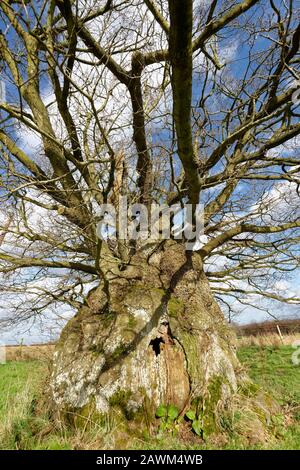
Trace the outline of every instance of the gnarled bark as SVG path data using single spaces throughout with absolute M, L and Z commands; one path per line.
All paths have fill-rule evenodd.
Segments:
M 54 357 L 51 390 L 54 403 L 58 410 L 79 412 L 91 404 L 98 413 L 108 412 L 117 402 L 129 417 L 142 408 L 154 413 L 159 404 L 174 404 L 182 411 L 193 405 L 210 421 L 215 409 L 223 406 L 237 388 L 237 372 L 239 365 L 235 354 L 234 335 L 226 323 L 218 305 L 212 295 L 198 254 L 185 252 L 184 247 L 169 240 L 160 251 L 148 245 L 134 255 L 129 266 L 120 272 L 114 258 L 108 253 L 102 256 L 101 267 L 104 277 L 99 286 L 88 295 L 86 304 L 66 326 L 57 345 Z

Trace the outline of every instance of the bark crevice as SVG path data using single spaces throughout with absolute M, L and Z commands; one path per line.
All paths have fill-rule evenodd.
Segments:
M 184 247 L 173 241 L 168 241 L 164 247 L 149 258 L 147 247 L 136 253 L 131 260 L 132 266 L 140 266 L 140 278 L 125 278 L 114 275 L 106 279 L 109 290 L 109 304 L 102 283 L 89 294 L 86 304 L 66 326 L 57 345 L 54 356 L 51 389 L 54 406 L 61 411 L 75 410 L 79 412 L 93 402 L 97 413 L 107 413 L 121 394 L 125 414 L 132 416 L 146 405 L 153 417 L 156 409 L 162 403 L 175 405 L 182 411 L 195 400 L 203 408 L 205 400 L 211 401 L 211 389 L 220 382 L 216 399 L 216 406 L 224 404 L 237 389 L 239 364 L 235 354 L 234 337 L 211 293 L 199 255 L 186 253 Z M 106 266 L 102 271 L 110 274 L 115 270 Z

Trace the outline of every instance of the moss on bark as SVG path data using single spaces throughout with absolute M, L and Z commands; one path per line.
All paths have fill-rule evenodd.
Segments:
M 133 269 L 123 271 L 107 281 L 108 290 L 101 285 L 90 296 L 87 303 L 66 326 L 57 345 L 54 356 L 51 389 L 54 407 L 63 411 L 72 410 L 79 414 L 88 410 L 100 416 L 117 407 L 126 418 L 138 417 L 143 413 L 147 415 L 146 421 L 155 416 L 155 411 L 160 404 L 174 404 L 183 413 L 192 405 L 197 404 L 197 413 L 201 414 L 205 433 L 213 433 L 218 423 L 218 419 L 240 387 L 245 387 L 245 380 L 235 353 L 235 339 L 210 291 L 209 285 L 201 266 L 201 259 L 195 254 L 188 256 L 182 247 L 174 242 L 167 242 L 160 254 L 156 253 L 155 264 L 148 252 L 138 254 L 132 260 Z

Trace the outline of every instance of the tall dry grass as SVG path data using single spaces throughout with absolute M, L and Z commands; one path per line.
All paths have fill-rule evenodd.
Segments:
M 53 344 L 43 344 L 39 345 L 32 345 L 6 346 L 6 360 L 10 361 L 46 360 L 47 361 L 51 360 L 55 345 Z M 278 333 L 262 333 L 260 334 L 245 336 L 238 336 L 238 347 L 244 347 L 253 346 L 264 347 L 268 346 L 277 348 L 283 345 L 292 345 L 296 340 L 300 341 L 300 333 L 283 334 L 281 339 Z
M 32 400 L 32 386 L 29 379 L 28 380 L 21 391 L 12 397 L 8 393 L 5 408 L 5 412 L 1 418 L 0 423 L 0 449 L 5 448 L 5 443 L 9 437 L 9 436 L 13 435 L 13 432 L 16 422 L 22 422 L 28 418 L 29 414 L 30 407 Z
M 54 350 L 55 344 L 42 344 L 40 345 L 26 345 L 10 346 L 6 346 L 6 361 L 17 361 L 38 360 L 47 360 L 51 359 Z
M 265 334 L 253 335 L 239 337 L 238 342 L 238 347 L 247 347 L 251 346 L 266 347 L 266 346 L 278 348 L 283 345 L 291 345 L 295 342 L 300 340 L 300 333 L 291 334 L 283 335 L 282 340 L 279 334 L 274 333 Z

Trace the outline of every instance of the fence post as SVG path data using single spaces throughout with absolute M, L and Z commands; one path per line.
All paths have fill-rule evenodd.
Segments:
M 284 340 L 280 329 L 279 325 L 276 325 L 278 333 L 280 337 L 282 344 L 284 344 Z

